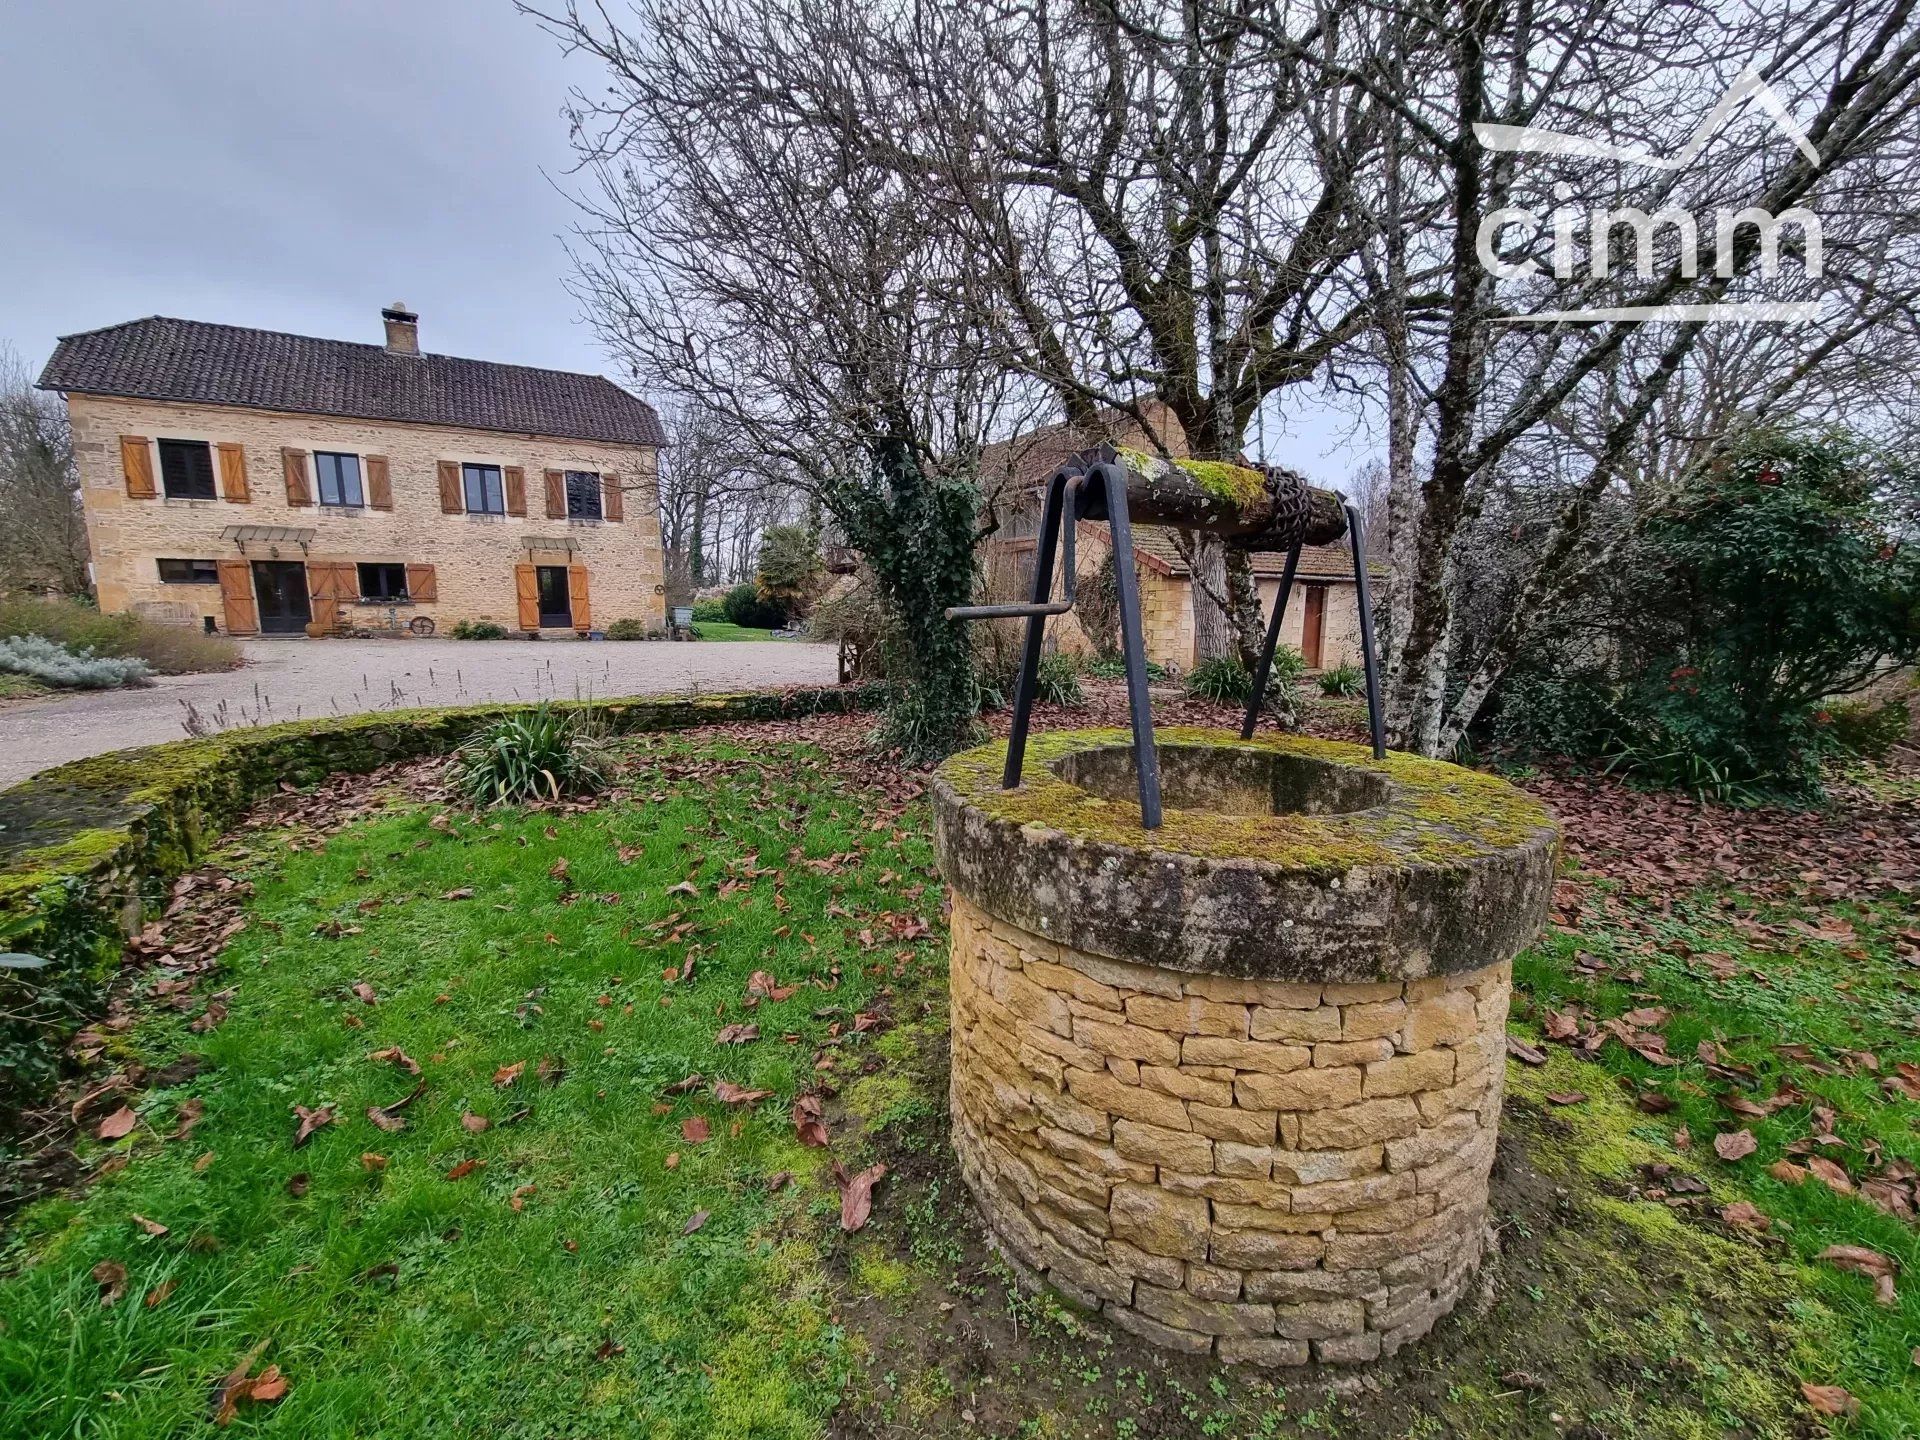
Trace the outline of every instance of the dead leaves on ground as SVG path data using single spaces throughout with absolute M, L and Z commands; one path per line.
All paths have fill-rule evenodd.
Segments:
M 262 1340 L 216 1385 L 212 1402 L 212 1416 L 214 1424 L 224 1428 L 238 1418 L 240 1405 L 248 1403 L 272 1403 L 284 1397 L 290 1385 L 276 1365 L 270 1365 L 256 1375 L 251 1373 L 253 1365 L 264 1352 L 268 1342 Z
M 1895 1282 L 1899 1266 L 1893 1258 L 1865 1247 L 1849 1245 L 1832 1245 L 1823 1250 L 1815 1258 L 1833 1265 L 1837 1268 L 1865 1276 L 1874 1282 L 1876 1299 L 1882 1306 L 1893 1306 L 1897 1301 Z
M 303 1147 L 317 1130 L 335 1123 L 336 1117 L 333 1104 L 312 1108 L 297 1104 L 293 1107 L 299 1121 L 292 1143 L 294 1148 Z
M 842 1190 L 840 1225 L 843 1232 L 851 1233 L 862 1229 L 868 1222 L 872 1208 L 874 1187 L 888 1172 L 889 1167 L 884 1163 L 875 1163 L 850 1177 L 836 1160 L 832 1171 Z

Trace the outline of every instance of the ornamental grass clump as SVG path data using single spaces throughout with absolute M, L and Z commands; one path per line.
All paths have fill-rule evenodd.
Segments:
M 546 702 L 529 711 L 500 720 L 465 743 L 454 755 L 454 784 L 470 803 L 481 807 L 545 801 L 599 791 L 608 782 L 609 759 L 603 737 L 584 714 L 559 710 Z
M 89 649 L 72 650 L 40 635 L 16 635 L 0 638 L 0 670 L 22 675 L 56 688 L 93 690 L 150 684 L 150 666 L 138 657 L 95 656 Z

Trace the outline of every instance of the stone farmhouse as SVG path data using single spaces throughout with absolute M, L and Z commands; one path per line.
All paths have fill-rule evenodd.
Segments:
M 665 571 L 656 500 L 656 460 L 664 435 L 654 408 L 601 377 L 422 353 L 416 315 L 398 303 L 384 310 L 384 347 L 155 316 L 62 338 L 38 383 L 67 397 L 99 605 L 238 635 L 318 635 L 349 632 L 442 633 L 455 622 L 490 620 L 531 635 L 580 634 L 623 618 L 664 626 Z
M 1078 451 L 1103 442 L 1152 452 L 1155 447 L 1133 417 L 1105 411 L 1091 429 L 1060 424 L 1033 430 L 983 448 L 981 460 L 982 487 L 995 509 L 999 527 L 983 547 L 985 589 L 994 600 L 1029 599 L 1040 514 L 1039 492 L 1059 463 Z M 1300 650 L 1312 671 L 1361 662 L 1359 612 L 1350 551 L 1343 545 L 1303 548 L 1293 596 L 1282 624 L 1281 641 Z M 1194 665 L 1193 589 L 1187 564 L 1166 527 L 1135 525 L 1133 534 L 1147 658 L 1179 673 Z M 1083 582 L 1107 560 L 1111 541 L 1105 525 L 1082 524 L 1077 531 L 1076 570 Z M 1284 566 L 1284 555 L 1255 552 L 1251 563 L 1264 614 L 1271 616 Z M 1177 420 L 1156 403 L 1147 408 L 1149 421 L 1175 459 L 1188 453 Z M 1075 614 L 1068 614 L 1048 627 L 1062 649 L 1083 654 L 1094 648 Z

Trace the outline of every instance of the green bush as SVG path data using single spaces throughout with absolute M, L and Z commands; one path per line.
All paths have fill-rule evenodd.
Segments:
M 1903 521 L 1891 497 L 1912 491 L 1910 462 L 1847 433 L 1781 430 L 1756 435 L 1716 470 L 1647 514 L 1575 627 L 1546 641 L 1503 683 L 1493 733 L 1519 750 L 1548 750 L 1600 761 L 1640 783 L 1675 787 L 1726 802 L 1805 801 L 1820 794 L 1822 762 L 1860 727 L 1829 724 L 1835 697 L 1870 685 L 1886 662 L 1904 663 L 1920 655 L 1920 554 L 1896 542 Z
M 1906 738 L 1911 726 L 1911 708 L 1905 699 L 1896 699 L 1877 705 L 1864 701 L 1835 703 L 1815 716 L 1817 722 L 1823 714 L 1831 746 L 1842 753 L 1878 761 L 1885 760 L 1893 748 Z
M 559 799 L 566 795 L 591 793 L 604 787 L 608 773 L 608 757 L 603 739 L 583 712 L 566 712 L 544 703 L 530 711 L 498 721 L 462 745 L 455 754 L 454 777 L 457 788 L 476 807 Z
M 785 625 L 787 617 L 785 610 L 776 602 L 763 599 L 753 583 L 741 583 L 729 591 L 723 603 L 724 619 L 729 623 L 745 628 L 777 629 Z
M 92 605 L 64 599 L 48 600 L 18 598 L 0 602 L 0 638 L 38 635 L 76 652 L 85 650 L 96 656 L 141 659 L 156 674 L 182 674 L 224 670 L 236 667 L 242 658 L 237 643 L 224 635 L 211 635 L 191 626 L 162 624 L 131 613 L 103 614 Z
M 697 601 L 692 607 L 692 619 L 695 624 L 706 623 L 724 623 L 727 619 L 723 601 L 716 599 Z
M 506 639 L 510 632 L 503 626 L 491 620 L 459 620 L 449 629 L 449 636 L 454 639 L 482 641 Z
M 1106 680 L 1125 679 L 1125 669 L 1124 658 L 1117 656 L 1104 656 L 1091 661 L 1086 667 L 1086 673 L 1094 678 Z M 1169 676 L 1166 668 L 1158 663 L 1147 659 L 1145 666 L 1148 681 L 1163 681 Z
M 96 690 L 148 684 L 151 672 L 144 659 L 97 656 L 85 648 L 75 651 L 39 635 L 21 635 L 0 638 L 0 671 L 26 676 L 55 688 Z
M 649 639 L 650 633 L 644 621 L 631 617 L 624 617 L 609 624 L 604 633 L 608 641 L 639 641 Z
M 1193 697 L 1223 704 L 1246 705 L 1252 689 L 1252 675 L 1236 656 L 1224 656 L 1202 661 L 1187 674 L 1184 687 Z M 1266 704 L 1291 712 L 1296 684 L 1307 669 L 1304 658 L 1298 650 L 1283 645 L 1277 647 L 1268 678 Z
M 1364 675 L 1360 667 L 1349 662 L 1327 669 L 1319 676 L 1318 683 L 1323 695 L 1336 698 L 1355 698 L 1364 691 Z

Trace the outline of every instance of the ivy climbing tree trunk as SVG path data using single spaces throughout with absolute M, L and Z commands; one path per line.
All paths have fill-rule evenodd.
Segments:
M 978 697 L 970 639 L 963 625 L 945 619 L 945 609 L 971 600 L 975 532 L 980 506 L 978 488 L 969 480 L 932 472 L 909 441 L 889 437 L 872 445 L 869 473 L 832 483 L 821 498 L 873 571 L 883 602 L 900 628 L 900 654 L 888 657 L 888 673 L 896 679 L 882 732 L 882 742 L 917 762 L 936 760 L 979 738 Z

